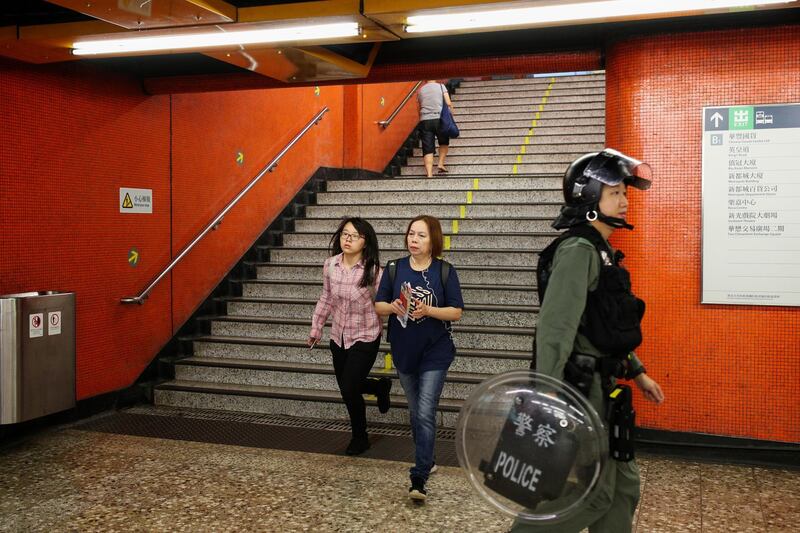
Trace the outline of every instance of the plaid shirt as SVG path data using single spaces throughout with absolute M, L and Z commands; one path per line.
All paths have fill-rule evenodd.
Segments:
M 378 338 L 382 330 L 382 322 L 374 307 L 374 296 L 381 279 L 382 269 L 377 273 L 373 287 L 359 287 L 364 271 L 363 259 L 348 271 L 342 264 L 343 253 L 325 259 L 323 270 L 323 290 L 314 311 L 310 336 L 318 339 L 322 337 L 323 325 L 332 314 L 331 339 L 338 345 L 348 350 L 356 341 L 371 342 Z

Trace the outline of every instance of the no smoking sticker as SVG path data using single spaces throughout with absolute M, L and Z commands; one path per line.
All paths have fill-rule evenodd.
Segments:
M 57 335 L 61 334 L 61 314 L 60 310 L 55 312 L 48 312 L 48 335 Z
M 38 313 L 29 315 L 29 338 L 43 337 L 44 326 L 43 322 L 44 318 L 43 313 Z

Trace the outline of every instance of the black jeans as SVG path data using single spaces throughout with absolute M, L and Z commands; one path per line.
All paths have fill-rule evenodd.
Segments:
M 330 345 L 337 382 L 350 417 L 353 437 L 366 437 L 366 409 L 362 394 L 377 394 L 379 380 L 367 378 L 375 362 L 380 344 L 380 336 L 372 342 L 357 342 L 347 349 L 340 347 L 331 339 Z
M 418 125 L 422 147 L 422 151 L 423 155 L 431 154 L 435 154 L 435 146 L 434 139 L 439 142 L 439 146 L 445 146 L 449 145 L 449 138 L 445 135 L 440 134 L 438 130 L 439 123 L 439 119 L 429 119 L 420 121 Z

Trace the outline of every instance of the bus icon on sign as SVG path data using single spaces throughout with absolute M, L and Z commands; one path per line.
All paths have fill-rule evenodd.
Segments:
M 773 114 L 767 114 L 763 111 L 756 111 L 755 116 L 755 124 L 773 124 Z

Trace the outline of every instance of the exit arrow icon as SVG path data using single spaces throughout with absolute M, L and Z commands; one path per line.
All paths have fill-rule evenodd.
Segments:
M 128 262 L 132 265 L 130 266 L 136 266 L 138 262 L 139 255 L 137 250 L 133 249 L 129 252 Z
M 236 156 L 236 163 L 240 165 L 242 165 L 244 161 L 244 156 L 243 152 L 239 151 Z
M 716 112 L 710 117 L 710 121 L 713 121 L 715 127 L 719 127 L 719 122 L 723 120 L 723 116 L 718 112 Z

